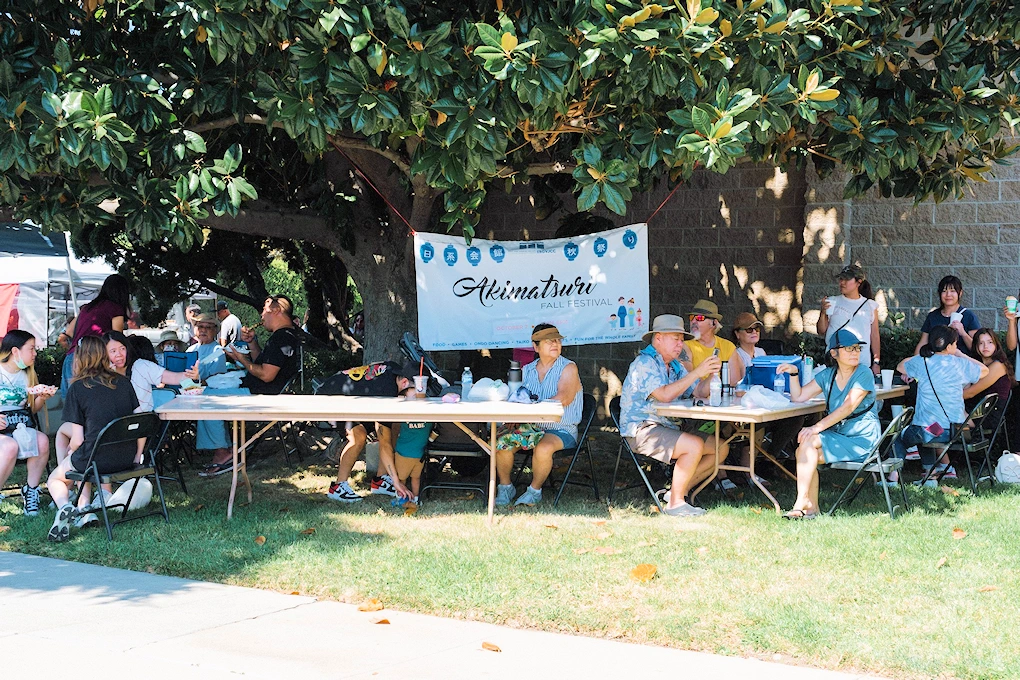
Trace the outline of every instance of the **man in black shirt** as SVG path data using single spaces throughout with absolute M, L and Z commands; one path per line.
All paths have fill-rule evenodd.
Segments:
M 240 385 L 249 389 L 252 394 L 279 394 L 298 371 L 300 341 L 293 322 L 293 304 L 287 296 L 275 295 L 267 298 L 261 315 L 263 328 L 272 333 L 264 348 L 260 347 L 254 329 L 242 328 L 241 339 L 248 344 L 250 354 L 239 353 L 231 346 L 225 347 L 225 355 L 232 361 L 242 366 L 248 373 Z

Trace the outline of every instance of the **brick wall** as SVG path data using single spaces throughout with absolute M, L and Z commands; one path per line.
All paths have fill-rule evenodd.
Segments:
M 773 168 L 748 165 L 735 168 L 725 175 L 701 171 L 680 188 L 652 220 L 651 215 L 670 192 L 666 186 L 635 197 L 625 218 L 603 211 L 599 213 L 619 226 L 649 220 L 651 318 L 661 313 L 687 314 L 698 298 L 710 298 L 718 304 L 727 324 L 739 311 L 754 310 L 769 328 L 776 327 L 780 335 L 794 316 L 799 320 L 798 287 L 803 249 L 803 222 L 806 185 L 804 172 L 783 173 Z M 565 209 L 542 221 L 536 221 L 527 186 L 508 194 L 491 193 L 487 201 L 478 237 L 508 240 L 549 238 L 555 233 Z M 596 394 L 604 405 L 619 392 L 629 364 L 641 346 L 636 342 L 566 348 L 564 354 L 578 363 L 585 389 Z M 440 358 L 445 367 L 454 370 L 470 362 L 476 375 L 504 376 L 509 358 L 509 351 L 488 353 L 447 353 Z M 573 210 L 574 198 L 565 194 L 563 202 Z
M 935 285 L 945 275 L 954 274 L 964 282 L 963 305 L 976 312 L 983 325 L 1004 328 L 1001 310 L 1006 295 L 1017 295 L 1020 271 L 1020 168 L 1011 167 L 997 168 L 997 176 L 987 183 L 974 185 L 963 199 L 936 204 L 930 200 L 915 206 L 912 201 L 884 199 L 874 193 L 852 201 L 842 201 L 843 178 L 838 176 L 822 181 L 809 172 L 806 200 L 803 292 L 804 322 L 812 330 L 818 314 L 818 298 L 838 293 L 834 277 L 844 263 L 857 262 L 863 265 L 880 304 L 880 318 L 884 323 L 890 314 L 903 313 L 905 326 L 919 328 L 926 314 L 939 303 Z

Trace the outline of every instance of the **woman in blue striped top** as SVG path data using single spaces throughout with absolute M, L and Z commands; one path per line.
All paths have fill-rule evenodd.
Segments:
M 541 489 L 552 468 L 553 455 L 557 450 L 574 448 L 578 434 L 577 426 L 581 419 L 583 404 L 583 391 L 576 364 L 561 356 L 563 337 L 555 326 L 543 323 L 535 326 L 531 338 L 538 355 L 537 359 L 523 367 L 523 386 L 543 400 L 554 399 L 564 404 L 564 414 L 559 422 L 534 424 L 533 426 L 546 432 L 533 450 L 532 463 L 533 478 L 531 484 L 515 501 L 515 505 L 533 505 L 541 500 Z M 496 450 L 496 464 L 499 483 L 495 505 L 509 505 L 516 491 L 510 480 L 514 457 L 518 447 Z

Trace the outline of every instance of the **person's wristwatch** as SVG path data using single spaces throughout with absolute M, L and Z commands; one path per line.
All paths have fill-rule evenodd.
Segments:
M 880 361 L 878 358 L 874 358 L 872 362 L 872 364 L 876 365 L 880 365 Z

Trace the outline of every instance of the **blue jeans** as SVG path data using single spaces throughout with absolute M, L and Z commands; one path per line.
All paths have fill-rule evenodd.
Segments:
M 934 436 L 923 427 L 918 425 L 910 425 L 900 432 L 894 441 L 894 454 L 897 458 L 904 459 L 910 446 L 917 445 L 921 458 L 922 466 L 931 467 L 935 462 L 935 455 L 921 445 L 932 443 L 947 443 L 950 438 L 950 430 L 944 430 L 939 436 Z
M 60 389 L 61 399 L 66 401 L 66 395 L 72 375 L 73 367 L 74 354 L 68 352 L 65 356 L 62 366 Z

